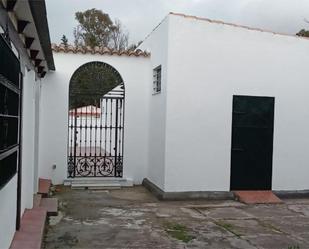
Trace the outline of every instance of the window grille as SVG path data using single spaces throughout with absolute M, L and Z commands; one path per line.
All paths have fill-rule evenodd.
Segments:
M 12 50 L 9 44 L 5 40 L 1 34 L 0 37 L 0 112 L 0 189 L 5 186 L 16 173 L 17 171 L 19 152 L 19 142 L 21 112 L 20 111 L 20 101 L 21 89 L 20 82 L 21 78 L 19 61 Z
M 153 70 L 153 94 L 156 94 L 161 92 L 161 65 L 157 67 Z

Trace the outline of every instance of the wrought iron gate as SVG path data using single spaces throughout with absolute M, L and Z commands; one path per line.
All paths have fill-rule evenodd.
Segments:
M 69 144 L 68 177 L 122 177 L 123 169 L 123 148 L 124 126 L 124 86 L 123 82 L 102 96 L 100 91 L 89 96 L 89 93 L 80 91 L 74 93 L 74 98 L 81 99 L 88 99 L 81 105 L 76 105 L 69 110 Z

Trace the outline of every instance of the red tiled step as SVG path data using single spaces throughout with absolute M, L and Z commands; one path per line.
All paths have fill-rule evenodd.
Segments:
M 34 194 L 33 203 L 33 208 L 39 207 L 41 202 L 42 196 L 39 194 Z
M 56 198 L 42 198 L 41 200 L 40 207 L 45 209 L 47 211 L 47 215 L 52 216 L 57 216 L 58 212 L 58 199 Z
M 11 244 L 10 249 L 40 249 L 41 247 L 43 236 L 46 218 L 47 214 L 45 209 L 41 208 L 35 208 L 30 210 L 26 209 L 21 221 L 21 226 L 19 231 L 16 231 L 13 240 Z
M 272 191 L 234 191 L 234 193 L 236 197 L 237 200 L 246 204 L 273 204 L 282 203 L 282 199 L 281 201 Z
M 38 193 L 41 194 L 42 194 L 43 197 L 47 196 L 49 192 L 49 190 L 51 186 L 51 180 L 47 179 L 44 179 L 40 178 L 39 181 L 39 189 Z

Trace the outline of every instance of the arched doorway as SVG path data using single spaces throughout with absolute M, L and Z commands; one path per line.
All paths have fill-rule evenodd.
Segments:
M 122 177 L 123 171 L 123 148 L 124 126 L 124 102 L 125 92 L 124 83 L 118 71 L 108 64 L 101 62 L 90 62 L 83 65 L 76 70 L 70 80 L 69 93 L 69 111 L 68 162 L 68 178 L 83 177 Z

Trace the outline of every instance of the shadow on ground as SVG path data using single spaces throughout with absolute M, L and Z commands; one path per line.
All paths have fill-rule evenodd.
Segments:
M 200 248 L 223 249 L 249 249 L 253 248 L 266 249 L 309 249 L 309 199 L 295 200 L 285 200 L 285 204 L 269 205 L 246 205 L 232 201 L 186 201 L 164 202 L 159 201 L 144 188 L 140 186 L 118 190 L 72 190 L 68 187 L 58 186 L 55 194 L 59 200 L 60 208 L 59 216 L 49 218 L 43 249 L 65 249 L 70 248 L 85 249 L 108 248 L 137 248 L 141 249 L 162 248 Z

